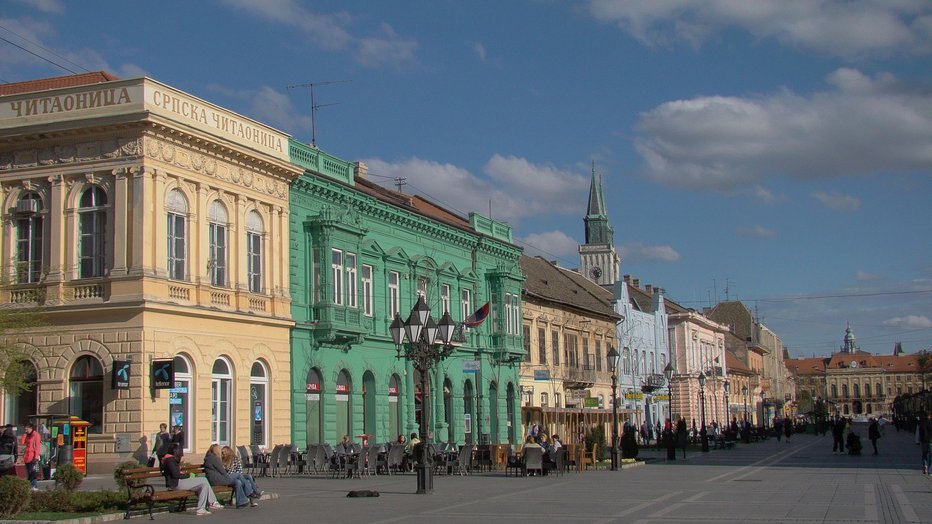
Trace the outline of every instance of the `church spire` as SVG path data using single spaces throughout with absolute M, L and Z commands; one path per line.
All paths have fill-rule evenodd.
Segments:
M 602 178 L 597 172 L 593 161 L 587 214 L 584 220 L 585 224 L 585 244 L 613 245 L 613 229 L 609 223 L 604 201 L 602 185 Z
M 595 164 L 593 159 L 592 164 L 592 171 L 589 195 L 589 200 L 587 216 L 606 216 L 604 201 L 602 190 L 601 176 L 598 175 L 595 168 Z
M 585 243 L 579 246 L 579 251 L 581 259 L 580 273 L 589 278 L 600 285 L 606 286 L 613 285 L 620 277 L 620 259 L 613 245 L 614 230 L 609 222 L 603 194 L 602 178 L 597 172 L 593 161 L 587 213 L 584 219 L 585 229 Z

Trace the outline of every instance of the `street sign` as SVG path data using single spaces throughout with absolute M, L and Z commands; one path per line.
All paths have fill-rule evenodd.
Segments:
M 550 374 L 549 370 L 534 370 L 534 381 L 545 381 L 550 380 Z
M 478 373 L 481 368 L 481 362 L 477 360 L 467 360 L 463 362 L 463 373 Z

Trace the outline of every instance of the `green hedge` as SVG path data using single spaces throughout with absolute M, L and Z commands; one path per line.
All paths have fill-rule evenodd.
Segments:
M 22 511 L 28 507 L 30 503 L 32 493 L 30 484 L 28 481 L 12 475 L 0 476 L 0 518 L 10 517 Z

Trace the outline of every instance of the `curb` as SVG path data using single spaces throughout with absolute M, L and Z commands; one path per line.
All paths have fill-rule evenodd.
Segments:
M 0 524 L 21 524 L 25 523 L 36 524 L 94 524 L 119 520 L 124 520 L 124 510 L 106 514 L 69 519 L 51 520 L 0 520 Z M 281 497 L 278 493 L 265 492 L 259 500 L 262 501 L 279 499 Z M 131 513 L 130 518 L 140 517 L 138 516 L 148 517 L 148 512 L 144 510 L 139 510 L 142 512 L 137 515 Z M 158 508 L 153 511 L 154 514 L 165 513 L 169 512 L 167 508 Z M 185 512 L 192 511 L 195 508 L 190 508 Z

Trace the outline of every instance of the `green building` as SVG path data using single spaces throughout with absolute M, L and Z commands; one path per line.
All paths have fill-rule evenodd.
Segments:
M 424 295 L 436 320 L 447 310 L 458 323 L 489 302 L 491 314 L 479 327 L 461 330 L 454 354 L 432 369 L 427 397 L 434 441 L 509 443 L 520 440 L 519 367 L 524 355 L 521 333 L 521 293 L 523 277 L 518 261 L 522 251 L 512 243 L 510 226 L 473 213 L 466 219 L 421 198 L 384 189 L 367 180 L 365 165 L 346 162 L 293 140 L 289 145 L 291 161 L 306 170 L 290 189 L 291 252 L 290 257 L 291 300 L 295 325 L 292 338 L 292 440 L 298 447 L 321 442 L 335 443 L 344 435 L 370 435 L 373 442 L 384 442 L 417 430 L 422 400 L 417 373 L 409 362 L 399 359 L 388 329 L 397 311 L 406 320 L 419 295 Z

